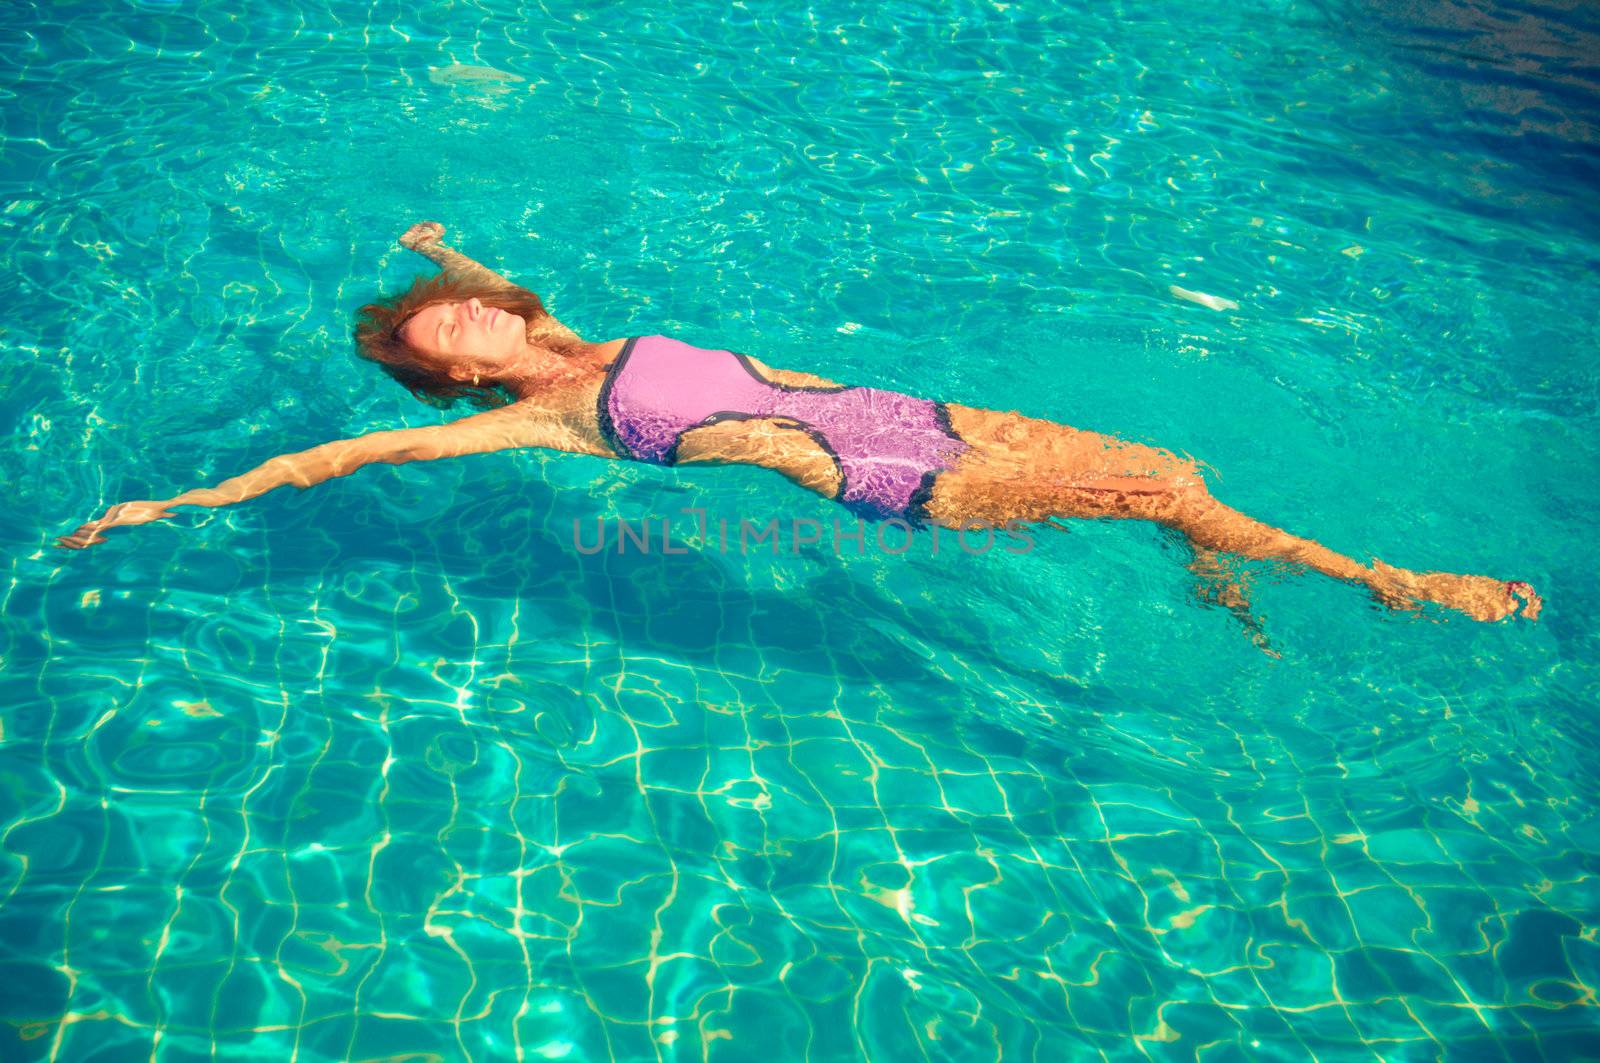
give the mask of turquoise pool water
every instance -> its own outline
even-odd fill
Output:
[[[1596,513],[1600,109],[1594,13],[1548,5],[1152,4],[367,5],[285,2],[10,6],[0,24],[0,409],[6,417],[0,663],[0,1059],[1569,1059],[1597,1055]],[[128,530],[81,554],[50,543],[117,500],[167,497],[332,438],[440,419],[350,352],[354,308],[433,268],[392,241],[421,218],[440,219],[463,250],[527,283],[589,340],[661,332],[844,380],[1043,417],[1195,453],[1227,503],[1362,559],[1531,580],[1548,602],[1539,624],[1388,614],[1355,588],[1272,564],[1240,564],[1275,659],[1193,594],[1180,547],[1150,524],[1084,523],[1039,532],[1032,553],[802,549],[786,554],[579,552],[572,522],[678,514],[831,521],[841,511],[762,469],[666,469],[530,451],[389,468]]]

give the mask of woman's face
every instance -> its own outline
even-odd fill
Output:
[[[526,352],[526,324],[522,318],[507,311],[485,306],[478,298],[431,303],[408,320],[401,335],[406,343],[445,364],[488,373],[511,364]]]

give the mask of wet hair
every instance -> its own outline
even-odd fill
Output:
[[[420,401],[440,409],[451,409],[462,399],[483,410],[511,404],[517,397],[500,384],[475,385],[452,379],[446,371],[404,339],[401,332],[408,321],[430,304],[478,298],[485,307],[498,308],[524,318],[530,341],[537,334],[546,341],[555,323],[536,294],[519,286],[480,281],[447,270],[432,277],[418,276],[405,292],[360,307],[354,337],[360,356],[379,364],[384,371]]]

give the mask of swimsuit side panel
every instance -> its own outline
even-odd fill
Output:
[[[904,516],[919,524],[924,518],[921,510],[935,474],[953,467],[960,455],[971,448],[952,431],[944,404],[882,389],[861,387],[833,394],[786,394],[779,397],[775,411],[806,423],[826,437],[846,473],[846,487],[839,500],[872,517]]]
[[[673,464],[680,436],[690,428],[723,420],[774,417],[791,418],[834,458],[843,478],[837,500],[870,517],[902,516],[920,524],[934,478],[970,447],[952,429],[944,404],[882,389],[846,386],[810,387],[776,384],[762,379],[745,356],[732,351],[700,349],[665,336],[648,336],[629,341],[609,372],[601,394],[601,428],[621,456],[662,464]]]

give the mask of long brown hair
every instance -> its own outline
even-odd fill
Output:
[[[402,328],[413,316],[432,303],[478,299],[487,307],[496,307],[524,318],[529,339],[565,355],[572,336],[551,317],[536,294],[520,286],[481,281],[446,270],[432,277],[417,276],[407,291],[360,307],[354,337],[361,356],[374,362],[419,400],[440,409],[450,409],[463,399],[480,409],[490,409],[516,402],[516,396],[502,384],[473,385],[456,380],[430,362],[401,336]]]

